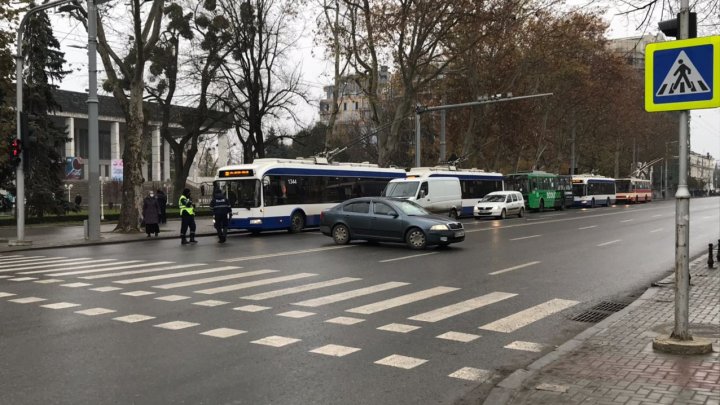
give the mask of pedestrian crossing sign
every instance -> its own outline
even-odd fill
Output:
[[[646,47],[645,78],[645,109],[649,112],[687,110],[720,107],[720,89],[716,89],[720,82],[720,36],[707,37],[650,44]]]

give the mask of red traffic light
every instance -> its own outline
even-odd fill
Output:
[[[22,144],[21,140],[17,139],[13,139],[11,145],[11,149],[12,157],[17,157],[17,158],[21,157],[22,151]]]

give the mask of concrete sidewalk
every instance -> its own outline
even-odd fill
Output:
[[[13,226],[9,227],[0,227],[0,252],[40,249],[68,246],[88,246],[100,244],[136,242],[148,240],[147,235],[143,232],[131,234],[114,233],[116,223],[102,223],[101,228],[101,240],[95,243],[84,239],[84,226],[75,224],[50,224],[26,225],[25,230],[25,239],[33,243],[29,246],[8,246],[8,241],[17,239],[17,228]],[[152,235],[152,239],[177,239],[179,245],[180,231],[180,218],[168,219],[167,224],[160,224],[160,233],[157,238]],[[212,217],[196,217],[196,236],[209,236],[216,235]]]
[[[654,351],[652,347],[653,337],[669,335],[674,326],[674,274],[655,284],[639,299],[623,310],[602,321],[524,369],[518,370],[496,386],[483,404],[613,404],[634,405],[667,404],[693,404],[720,405],[720,270],[717,262],[714,269],[707,269],[707,256],[703,255],[691,263],[690,330],[693,337],[704,337],[713,340],[713,353],[693,356],[671,355]]]

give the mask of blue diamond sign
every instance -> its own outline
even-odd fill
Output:
[[[650,44],[646,47],[645,78],[645,109],[649,112],[687,110],[720,107],[720,41],[720,36],[707,37]]]

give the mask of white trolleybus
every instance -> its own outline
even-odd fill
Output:
[[[572,177],[572,187],[574,199],[574,205],[583,207],[610,206],[616,202],[616,188],[615,179],[602,176],[588,175],[576,175]]]
[[[417,178],[420,180],[430,177],[450,177],[459,178],[461,190],[462,207],[461,212],[456,213],[458,216],[473,217],[473,209],[480,199],[490,192],[504,190],[503,176],[501,173],[489,172],[478,169],[457,169],[452,166],[438,166],[434,167],[427,167],[411,168],[407,173],[407,178]]]
[[[623,179],[617,179],[616,182],[617,202],[630,203],[648,202],[652,201],[652,196],[651,181],[647,179],[631,178],[625,178]]]
[[[287,229],[291,232],[298,232],[304,228],[319,226],[320,212],[350,198],[366,196],[379,196],[389,180],[406,177],[403,169],[383,168],[367,163],[327,163],[326,159],[317,158],[313,159],[257,159],[251,164],[222,167],[218,171],[215,181],[215,188],[219,188],[227,197],[232,208],[232,217],[228,228],[248,230],[255,234],[262,231]]]

